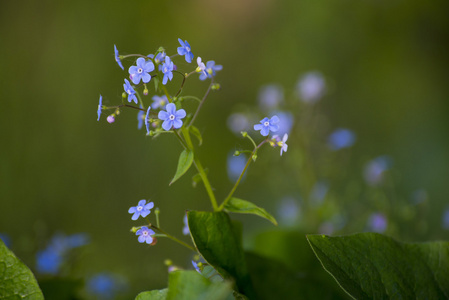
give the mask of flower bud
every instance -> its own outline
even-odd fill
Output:
[[[107,118],[107,122],[110,123],[114,123],[115,122],[115,118],[114,115],[109,115]]]
[[[247,137],[248,136],[247,132],[243,131],[241,133],[243,137]]]
[[[143,93],[146,97],[147,96],[149,92],[147,88],[146,84],[144,84],[144,88]]]
[[[235,151],[234,154],[234,156],[239,156],[240,154],[240,152],[239,151]]]
[[[211,89],[214,90],[220,90],[221,89],[221,85],[217,83],[216,83],[212,85]]]
[[[132,227],[130,231],[133,233],[136,233],[139,228],[135,227]]]
[[[122,93],[122,98],[126,99],[127,97],[127,93],[125,92]]]
[[[252,160],[255,162],[257,158],[257,156],[255,153],[252,157]]]
[[[166,266],[170,266],[174,263],[169,259],[166,259],[165,261],[164,259],[164,263]]]

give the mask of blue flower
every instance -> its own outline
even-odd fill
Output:
[[[288,146],[286,143],[286,142],[288,139],[288,135],[289,134],[285,133],[281,141],[280,137],[277,135],[275,135],[273,136],[271,142],[270,140],[270,144],[274,147],[278,146],[281,147],[280,154],[282,157],[283,152],[287,152]]]
[[[444,211],[442,221],[442,225],[443,229],[449,230],[449,207]]]
[[[197,272],[201,274],[201,270],[199,266],[199,263],[196,263],[196,262],[192,260],[192,262],[191,260],[193,266]]]
[[[297,85],[298,91],[302,101],[306,103],[313,103],[317,101],[321,98],[325,91],[326,85],[324,78],[319,72],[310,72],[301,77]]]
[[[126,284],[122,278],[106,273],[99,273],[88,280],[87,285],[87,289],[89,293],[96,297],[96,299],[114,299],[117,292],[126,288]]]
[[[284,101],[284,93],[282,87],[278,85],[272,84],[264,86],[259,90],[259,97],[258,95],[259,104],[260,108],[265,111],[269,111],[276,108],[277,107]]]
[[[227,171],[228,177],[230,181],[234,182],[238,179],[242,172],[247,162],[248,158],[243,154],[238,155],[240,156],[234,156],[235,151],[233,151],[228,154],[227,159]],[[246,173],[245,173],[242,178],[243,181],[246,177]]]
[[[161,72],[162,71],[164,75],[162,83],[165,85],[169,79],[171,81],[173,78],[173,72],[172,74],[173,68],[173,63],[168,55],[165,58],[165,62],[162,66]]]
[[[137,230],[136,235],[139,235],[138,239],[139,243],[144,243],[151,244],[153,241],[153,237],[151,236],[155,234],[155,232],[154,231],[145,226],[144,226]]]
[[[139,110],[138,114],[137,115],[138,125],[138,129],[141,129],[143,125],[144,121],[144,117],[145,113],[143,110]],[[139,107],[142,108],[142,106]]]
[[[134,101],[137,105],[138,101],[137,98],[135,94],[136,94],[136,92],[133,88],[130,83],[127,79],[124,79],[125,83],[123,86],[125,91],[128,95],[128,102]]]
[[[324,181],[319,181],[314,184],[314,185],[310,193],[310,201],[313,207],[314,206],[320,206],[328,193],[329,187],[328,183]]]
[[[278,117],[276,115],[269,119],[266,117],[260,121],[260,124],[258,124],[254,125],[254,130],[260,130],[261,135],[264,136],[268,136],[268,135],[270,131],[275,132],[277,132],[279,128],[279,126],[277,125],[280,121]]]
[[[145,118],[145,124],[148,135],[150,132],[150,126],[149,121],[150,117],[149,115],[151,108],[151,106],[149,106],[146,113]]]
[[[387,220],[385,216],[383,214],[379,213],[375,213],[371,215],[368,221],[368,225],[369,229],[375,232],[379,233],[383,233],[387,228]]]
[[[37,252],[36,257],[36,269],[38,273],[56,275],[59,271],[63,261],[63,257],[61,253],[52,248],[47,248],[47,249]]]
[[[150,203],[146,204],[146,200],[140,200],[137,206],[129,208],[128,213],[133,214],[132,219],[133,220],[137,220],[140,215],[143,217],[145,217],[150,214],[151,211],[150,210],[154,207],[154,203],[152,202],[148,202]]]
[[[170,103],[166,105],[166,111],[161,110],[158,115],[158,118],[163,121],[162,126],[163,129],[167,131],[171,129],[173,126],[176,130],[177,129],[183,126],[183,122],[181,119],[185,117],[186,113],[184,109],[179,109],[181,110],[176,111],[176,107],[174,103]]]
[[[102,113],[102,107],[103,109],[102,102],[102,96],[100,95],[98,107],[97,112],[97,121],[99,121],[101,113]]]
[[[10,235],[8,235],[4,233],[0,233],[0,239],[2,240],[6,247],[10,248],[11,246],[11,240],[9,236]]]
[[[206,78],[210,78],[214,76],[215,76],[216,73],[214,72],[222,70],[222,65],[215,65],[215,62],[213,61],[208,61],[206,64],[205,72],[202,72],[200,75],[199,79],[201,80],[205,80]]]
[[[184,223],[183,232],[184,235],[189,235],[190,233],[190,231],[188,225],[188,221],[187,214],[185,214],[183,220]]]
[[[178,47],[177,50],[178,54],[182,56],[184,55],[185,56],[185,60],[190,64],[194,56],[192,52],[191,53],[191,48],[188,42],[187,43],[186,39],[184,43],[180,38],[178,38],[179,44],[180,42],[181,47]]]
[[[154,95],[152,98],[153,102],[152,105],[151,105],[153,109],[164,108],[167,103],[168,103],[168,99],[167,99],[166,95],[158,96],[159,95]]]
[[[355,142],[355,134],[350,130],[342,128],[338,128],[329,136],[328,141],[328,142],[330,149],[335,151],[338,150],[345,148],[351,147]]]
[[[206,66],[205,65],[202,61],[201,57],[197,57],[197,61],[198,67],[196,68],[196,72],[204,74],[206,77],[207,75],[207,74],[205,70],[206,70]]]
[[[368,184],[374,186],[380,184],[383,180],[383,178],[384,172],[390,168],[392,163],[391,159],[387,156],[380,156],[376,158],[367,163],[364,170],[364,177]]]
[[[116,45],[114,45],[115,59],[121,69],[124,70],[124,68],[122,64],[120,59],[118,49],[117,51]]]
[[[144,83],[148,83],[151,79],[151,75],[148,73],[153,71],[154,70],[154,66],[153,62],[150,61],[146,62],[145,58],[139,57],[136,62],[136,66],[132,66],[129,68],[129,72],[131,79],[134,84],[139,84],[141,78]]]

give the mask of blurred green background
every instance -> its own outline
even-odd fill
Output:
[[[189,267],[190,252],[167,240],[162,240],[154,247],[141,246],[129,229],[134,225],[127,210],[141,199],[151,199],[161,210],[161,222],[167,231],[182,237],[183,216],[185,209],[211,210],[203,187],[191,188],[190,176],[186,176],[169,188],[181,148],[169,135],[153,140],[137,129],[136,112],[124,110],[113,125],[95,119],[100,92],[107,106],[120,103],[123,81],[128,72],[120,70],[114,60],[113,47],[115,43],[121,54],[136,53],[149,54],[164,46],[171,55],[178,46],[177,37],[188,40],[194,54],[206,60],[213,59],[225,68],[217,75],[223,89],[211,95],[196,123],[203,133],[204,141],[199,153],[220,199],[226,195],[232,185],[226,174],[226,157],[231,150],[247,145],[246,141],[234,136],[225,124],[229,115],[243,105],[256,107],[259,88],[272,82],[282,85],[286,94],[292,94],[301,75],[312,70],[318,70],[326,77],[328,92],[320,103],[320,110],[333,128],[344,127],[352,129],[357,135],[356,145],[351,149],[351,163],[343,168],[354,177],[362,178],[363,166],[369,159],[386,154],[394,159],[395,196],[407,200],[415,190],[424,189],[428,195],[423,228],[419,234],[407,233],[406,240],[449,239],[449,231],[441,228],[442,213],[449,203],[447,196],[449,175],[449,87],[448,83],[449,51],[449,2],[444,0],[420,1],[289,0],[205,1],[2,1],[0,5],[0,94],[2,101],[0,163],[0,232],[10,235],[14,252],[33,269],[36,251],[57,231],[68,233],[87,232],[91,238],[74,273],[86,277],[105,271],[123,275],[128,280],[130,296],[144,290],[165,287],[168,273],[162,261],[170,257],[177,265]],[[277,203],[284,195],[301,194],[291,165],[295,165],[295,135],[291,135],[289,152],[280,159],[276,151],[263,151],[236,195],[256,203],[276,215]],[[243,219],[246,237],[271,226],[265,220],[249,217]],[[202,95],[208,84],[194,81],[185,87],[185,94]],[[340,231],[346,233],[365,230],[362,226]],[[125,71],[133,61],[126,60]]]

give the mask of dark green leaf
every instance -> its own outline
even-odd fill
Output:
[[[259,207],[252,203],[248,201],[232,197],[226,204],[224,208],[229,212],[247,214],[253,214],[259,216],[268,220],[274,224],[275,225],[277,225],[277,222],[273,216],[268,213],[265,209]]]
[[[355,235],[336,237],[330,237],[323,235],[308,235],[307,237],[312,248],[325,269],[332,275],[346,292],[356,299],[449,299],[449,242],[417,243],[401,243],[389,237],[374,233],[361,233]]]
[[[232,224],[228,214],[224,212],[209,212],[187,211],[188,223],[192,239],[196,247],[208,264],[212,266],[226,279],[230,279],[235,281],[239,291],[251,298],[254,293],[252,289],[250,278],[247,269],[244,254],[242,247],[241,234],[235,224]]]
[[[39,285],[43,293],[46,300],[67,300],[80,299],[78,295],[79,291],[83,286],[83,279],[55,278],[48,278],[50,279],[40,280]]]
[[[164,300],[168,297],[167,296],[168,289],[163,289],[161,290],[155,290],[143,292],[138,294],[135,300]]]
[[[0,238],[0,299],[45,299],[32,273],[25,264],[24,264],[6,247]]]
[[[193,152],[187,150],[183,150],[183,151],[180,155],[178,162],[177,170],[175,175],[170,184],[171,185],[183,175],[185,174],[192,164],[193,163],[193,159],[194,157]]]
[[[212,283],[211,281],[195,271],[175,271],[170,273],[169,278],[169,284],[167,296],[167,300],[189,300],[193,299],[204,300],[214,299],[218,300],[225,299],[232,299],[232,284],[229,282],[216,282]]]
[[[193,135],[198,139],[200,147],[202,143],[202,140],[203,142],[202,136],[198,128],[192,125],[192,126],[189,127],[190,130]]]

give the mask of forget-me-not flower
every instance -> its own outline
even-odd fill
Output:
[[[176,111],[176,107],[174,103],[170,103],[166,105],[166,111],[161,110],[158,115],[158,118],[163,121],[162,126],[163,129],[167,131],[171,129],[173,126],[175,129],[179,129],[183,124],[183,122],[181,119],[185,117],[186,113],[184,109],[179,109],[181,110]]]
[[[270,131],[275,132],[277,132],[279,128],[279,126],[277,125],[280,121],[278,117],[276,115],[269,119],[266,117],[260,121],[260,124],[258,124],[254,125],[254,130],[260,130],[261,135],[264,136],[268,136],[268,135]]]
[[[153,241],[153,237],[151,236],[155,234],[155,232],[154,231],[145,226],[144,226],[137,230],[136,235],[139,235],[138,239],[139,243],[144,243],[151,244]]]
[[[143,110],[139,110],[138,114],[137,115],[138,125],[138,129],[141,129],[143,125],[144,121],[145,112]],[[139,107],[142,108],[142,106]]]
[[[102,113],[102,107],[103,109],[102,102],[102,96],[100,95],[98,107],[97,112],[97,121],[99,121],[101,113]]]
[[[206,78],[210,78],[214,76],[215,76],[216,73],[214,72],[222,70],[222,65],[215,65],[215,61],[208,61],[206,64],[205,72],[201,73],[199,79],[201,80],[205,80]]]
[[[88,293],[95,297],[95,299],[115,299],[117,293],[126,288],[126,281],[122,278],[116,275],[107,273],[99,273],[94,276],[88,280],[86,284]]]
[[[190,231],[188,225],[188,221],[187,214],[185,214],[183,220],[184,223],[183,232],[184,235],[189,235]]]
[[[373,213],[370,217],[368,221],[368,226],[370,231],[371,230],[378,233],[383,233],[387,228],[387,220],[385,216],[383,214],[379,213]]]
[[[197,61],[198,67],[196,68],[196,72],[204,74],[206,77],[207,75],[207,74],[205,70],[206,70],[206,66],[205,65],[202,61],[201,57],[197,57]]]
[[[145,217],[150,214],[151,211],[150,210],[154,207],[154,203],[152,202],[148,202],[150,203],[146,204],[146,200],[140,200],[137,206],[129,208],[128,213],[133,214],[132,219],[133,220],[137,220],[139,216]]]
[[[164,108],[165,106],[168,102],[167,96],[165,95],[160,96],[156,95],[155,94],[152,98],[153,102],[151,106],[153,109]]]
[[[310,72],[301,77],[297,85],[298,91],[302,101],[306,103],[313,103],[319,100],[323,95],[325,91],[326,85],[325,80],[321,73],[314,71],[315,72]]]
[[[178,47],[177,50],[178,54],[182,56],[185,56],[185,60],[189,63],[191,63],[191,62],[194,57],[193,53],[191,52],[191,48],[188,42],[187,43],[186,39],[184,43],[180,38],[178,38],[179,44],[180,42],[181,47]]]
[[[351,130],[343,128],[339,128],[334,131],[334,132],[330,134],[328,138],[328,142],[330,149],[335,151],[338,150],[345,148],[351,147],[355,142],[355,135]]]
[[[274,147],[278,146],[281,147],[280,154],[282,157],[283,152],[287,152],[288,146],[286,143],[286,142],[288,139],[288,135],[289,134],[285,133],[282,139],[277,135],[274,135],[270,141],[269,140],[270,145]]]
[[[151,79],[151,75],[148,73],[153,71],[154,70],[154,66],[153,62],[150,61],[146,61],[144,58],[141,57],[136,60],[136,66],[132,66],[129,68],[129,72],[131,79],[134,84],[139,84],[141,78],[144,83],[148,83]]]
[[[151,108],[151,106],[149,106],[146,113],[145,118],[145,124],[148,135],[150,132],[150,126],[149,121],[150,117],[149,115]]]
[[[374,186],[380,184],[383,180],[385,170],[386,171],[390,168],[392,163],[391,159],[387,156],[380,156],[376,158],[367,163],[364,170],[364,177],[365,179],[368,184]]]
[[[117,51],[116,45],[114,45],[115,59],[117,63],[122,70],[124,70],[124,68],[122,64],[120,59],[118,49]]]
[[[165,61],[163,65],[161,71],[162,71],[164,75],[162,83],[165,85],[169,79],[171,81],[173,78],[173,72],[172,74],[173,68],[173,63],[168,55],[165,57]]]
[[[193,266],[197,272],[201,274],[201,270],[199,266],[199,263],[198,263],[193,260],[191,261]]]
[[[258,95],[259,104],[260,108],[265,111],[269,111],[274,109],[278,107],[284,100],[284,93],[282,87],[278,85],[272,84],[264,86],[259,90],[259,97]]]
[[[134,101],[137,105],[138,102],[135,91],[128,80],[126,79],[124,79],[125,82],[123,86],[124,87],[124,91],[128,94],[128,102]]]

